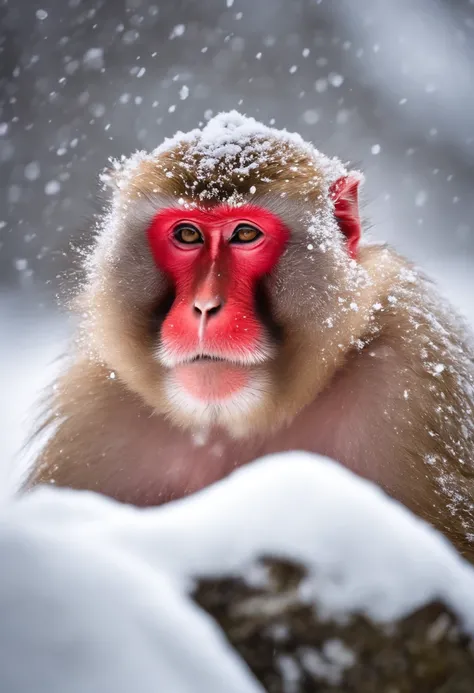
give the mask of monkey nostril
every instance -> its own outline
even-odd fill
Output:
[[[211,317],[219,312],[223,305],[223,301],[219,298],[214,298],[216,299],[202,300],[197,299],[194,303],[193,308],[195,313],[201,316],[201,315],[206,314],[207,317]]]
[[[220,302],[219,304],[207,310],[208,317],[209,316],[215,315],[218,311],[219,312],[222,306],[222,305]]]

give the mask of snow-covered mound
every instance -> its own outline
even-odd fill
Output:
[[[444,538],[376,488],[331,461],[304,453],[287,453],[266,458],[234,473],[227,479],[191,497],[157,509],[141,510],[121,505],[92,493],[42,488],[1,508],[0,526],[0,690],[4,693],[88,693],[121,692],[200,693],[252,693],[264,690],[225,639],[217,625],[189,597],[199,580],[211,578],[239,578],[248,585],[265,585],[266,571],[257,569],[259,559],[266,555],[304,565],[306,572],[300,598],[330,619],[357,613],[376,623],[391,622],[436,601],[445,605],[467,634],[474,635],[474,571],[460,558]]]

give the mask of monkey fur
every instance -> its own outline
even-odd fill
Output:
[[[41,428],[51,433],[23,488],[45,483],[97,491],[136,505],[156,505],[193,492],[229,474],[235,468],[270,452],[299,449],[325,454],[375,483],[444,533],[464,555],[474,561],[474,373],[471,337],[459,318],[418,270],[388,246],[359,244],[360,226],[357,198],[361,175],[326,157],[296,135],[274,130],[234,112],[217,116],[202,129],[176,135],[150,154],[140,153],[116,165],[107,177],[115,189],[86,261],[87,277],[74,301],[81,320],[66,369],[55,384]],[[213,215],[221,208],[229,219],[253,207],[273,216],[289,233],[277,262],[247,289],[255,306],[248,307],[270,346],[259,361],[248,349],[249,364],[237,363],[236,368],[252,370],[253,385],[245,396],[199,405],[169,385],[172,370],[159,355],[168,318],[180,300],[171,275],[160,268],[160,249],[153,253],[148,234],[161,210],[182,210],[187,219],[198,213]],[[223,269],[237,297],[245,280],[245,269],[236,273]],[[202,279],[183,277],[189,296]]]

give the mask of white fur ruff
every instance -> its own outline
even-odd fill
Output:
[[[270,387],[269,380],[264,373],[259,371],[252,373],[248,384],[239,391],[219,400],[211,400],[207,401],[194,397],[181,386],[174,377],[171,370],[166,379],[165,388],[171,418],[181,424],[185,421],[191,426],[197,425],[206,427],[215,426],[222,426],[234,435],[240,435],[249,430],[252,413],[259,409],[270,394]]]

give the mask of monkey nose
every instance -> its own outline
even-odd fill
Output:
[[[211,298],[197,298],[194,302],[193,306],[195,312],[199,315],[204,318],[208,318],[218,313],[223,305],[223,300],[218,296]]]

